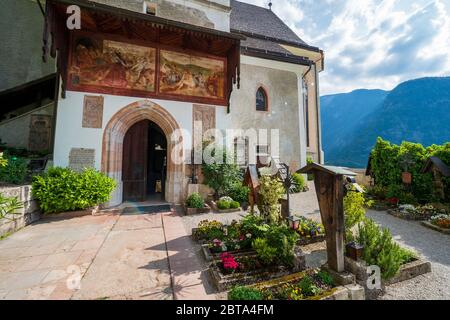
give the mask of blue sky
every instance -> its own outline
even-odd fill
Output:
[[[427,76],[450,76],[450,0],[272,0],[273,4],[272,10],[307,43],[319,47],[325,51],[326,69],[320,76],[322,95],[334,93],[347,92],[361,88],[376,88],[390,90],[402,81]],[[269,0],[240,0],[245,2],[267,7]]]

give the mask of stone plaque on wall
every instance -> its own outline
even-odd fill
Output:
[[[95,167],[95,149],[73,148],[72,148],[70,152],[69,159],[69,167],[73,170],[79,172],[80,172],[87,168],[91,168]]]
[[[216,128],[216,115],[214,106],[201,105],[197,105],[193,104],[193,120],[194,124],[193,125],[194,131],[197,129],[199,130],[198,122],[201,122],[201,132],[202,136],[210,129]],[[203,142],[201,141],[197,141],[199,137],[196,137],[194,132],[194,143]],[[206,138],[208,137],[203,137]]]
[[[84,96],[83,116],[83,120],[82,127],[85,128],[102,128],[103,112],[104,96]]]
[[[34,151],[49,151],[50,149],[52,121],[52,116],[48,115],[31,115],[29,137],[29,150]]]

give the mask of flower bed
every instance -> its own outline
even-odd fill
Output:
[[[323,225],[311,219],[304,217],[300,217],[299,227],[296,231],[300,236],[297,241],[297,245],[306,245],[319,242],[322,242],[326,240],[325,233],[325,229]]]
[[[228,295],[228,300],[351,300],[355,299],[364,300],[364,290],[360,285],[336,286],[333,281],[331,276],[325,272],[312,269],[303,272],[297,273],[263,282],[251,286],[243,287],[236,287],[231,290]]]
[[[392,215],[399,218],[407,220],[420,221],[424,221],[429,220],[434,216],[438,214],[446,213],[446,210],[441,208],[436,207],[435,205],[430,204],[428,205],[419,206],[407,205],[401,205],[397,208],[388,210],[387,212]]]
[[[450,234],[450,215],[446,214],[441,214],[434,216],[429,220],[431,221],[423,221],[422,224],[427,227],[442,233],[449,234]]]

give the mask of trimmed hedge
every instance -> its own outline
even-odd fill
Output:
[[[33,194],[39,202],[41,210],[45,213],[55,213],[87,209],[108,201],[112,192],[116,186],[116,182],[111,178],[93,169],[87,169],[80,174],[68,168],[57,168],[50,168],[45,174],[34,176],[32,186]]]
[[[386,189],[386,196],[390,198],[394,197],[399,199],[403,203],[407,203],[415,199],[420,203],[424,203],[436,201],[433,188],[433,178],[430,173],[424,174],[420,172],[429,157],[433,156],[437,156],[445,163],[450,166],[450,143],[442,145],[433,145],[426,148],[417,143],[404,142],[400,145],[393,144],[378,137],[376,144],[371,153],[371,167],[377,189]],[[402,172],[406,171],[412,173],[412,184],[410,190],[406,190],[402,182]],[[444,180],[447,197],[450,197],[450,179],[446,178]],[[450,199],[445,200],[450,202]]]

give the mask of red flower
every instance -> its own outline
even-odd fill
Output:
[[[394,197],[393,198],[389,198],[388,201],[390,203],[394,205],[397,205],[399,201],[399,199]]]
[[[228,271],[236,271],[236,270],[239,266],[239,264],[237,263],[232,255],[228,253],[223,253],[220,255],[221,261],[222,259],[223,268]]]

